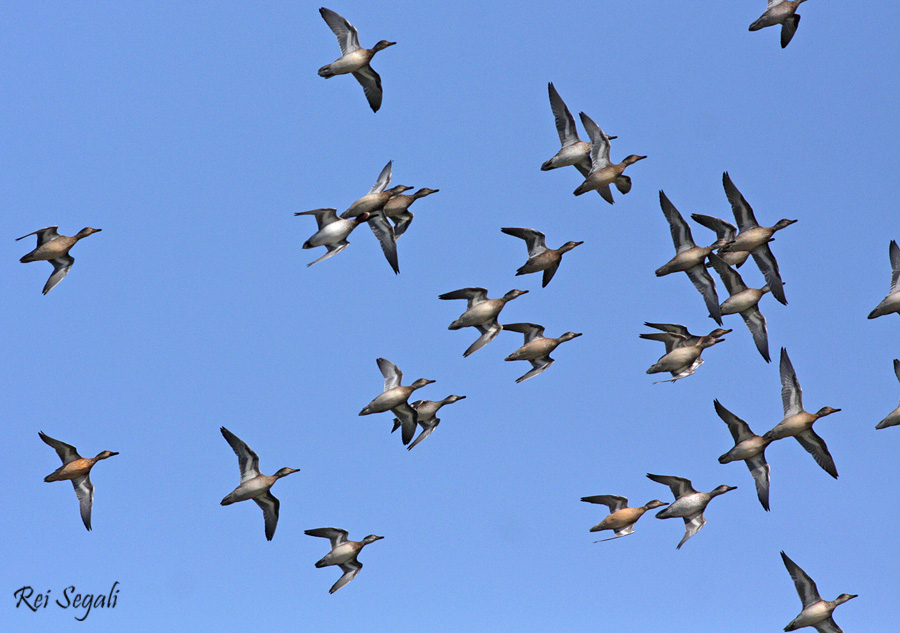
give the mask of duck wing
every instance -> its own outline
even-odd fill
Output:
[[[770,362],[770,358],[768,346],[766,319],[757,306],[754,306],[740,313],[753,337],[756,347],[766,362]]]
[[[381,80],[380,75],[368,65],[352,73],[354,77],[362,87],[368,102],[373,112],[377,112],[381,107],[383,95]]]
[[[364,565],[357,560],[353,559],[339,565],[340,568],[344,573],[332,587],[329,591],[330,594],[335,592],[348,583],[359,573],[363,566]]]
[[[788,45],[796,32],[800,21],[801,15],[795,14],[785,19],[782,25],[781,35],[780,39],[781,47],[784,48]]]
[[[577,132],[574,119],[566,105],[551,82],[548,85],[549,98],[551,107],[562,148],[576,143],[580,142]]]
[[[661,189],[659,195],[661,208],[670,226],[670,230],[674,245],[676,249],[677,254],[695,247],[690,228],[679,212],[667,197]]]
[[[307,211],[294,213],[295,216],[308,215],[313,215],[317,222],[317,227],[320,231],[325,226],[338,220],[338,217],[334,208],[324,208]]]
[[[559,267],[562,259],[557,259],[554,263],[544,270],[542,277],[542,287],[546,287],[552,279]]]
[[[645,326],[660,330],[664,332],[681,335],[686,338],[692,336],[685,326],[677,324],[668,324],[644,322]]]
[[[695,494],[697,491],[693,489],[691,481],[684,478],[673,476],[666,476],[650,474],[645,475],[652,480],[665,485],[669,486],[676,499],[689,494]]]
[[[780,375],[782,386],[782,395],[784,414],[787,417],[803,412],[802,397],[802,390],[793,367],[791,361],[785,348],[781,348]]]
[[[765,458],[764,451],[748,459],[744,460],[747,465],[754,480],[758,498],[763,507],[766,511],[770,511],[769,500],[769,491],[770,467]]]
[[[730,204],[740,232],[753,228],[758,227],[752,208],[747,202],[731,180],[727,171],[723,175],[723,184],[727,198]]]
[[[700,293],[703,297],[707,308],[711,317],[720,325],[722,325],[721,312],[714,281],[704,265],[699,264],[686,270],[685,272],[694,286]]]
[[[892,267],[891,286],[889,294],[900,292],[900,248],[895,240],[891,240],[889,248],[889,255]]]
[[[548,356],[546,356],[535,359],[529,361],[533,368],[525,374],[516,379],[517,384],[540,374],[556,361]]]
[[[495,319],[491,322],[474,326],[483,334],[467,348],[464,353],[464,358],[479,350],[493,340],[503,328]]]
[[[33,232],[18,238],[14,241],[18,241],[35,234],[37,237],[37,248],[47,242],[60,237],[60,235],[57,231],[58,226],[51,226]]]
[[[335,255],[340,252],[348,246],[349,246],[349,242],[345,239],[331,244],[325,244],[327,251],[327,253],[306,265],[309,267],[315,264],[323,261]]]
[[[820,633],[843,633],[843,630],[837,625],[832,616],[830,616],[826,619],[812,626]]]
[[[609,138],[595,122],[588,116],[581,111],[580,116],[583,125],[591,140],[591,173],[596,172],[610,165],[609,153],[610,149]]]
[[[706,521],[703,512],[701,512],[689,517],[684,517],[685,527],[685,533],[682,539],[676,547],[676,549],[679,549],[705,525]]]
[[[305,530],[304,534],[317,537],[328,538],[330,541],[332,549],[342,544],[348,540],[348,533],[346,530],[330,527],[323,527],[325,528],[320,528]]]
[[[242,483],[253,478],[260,476],[258,455],[245,443],[223,426],[219,428],[222,434],[238,458]]]
[[[256,503],[262,510],[264,517],[266,539],[270,541],[272,540],[276,529],[279,515],[280,503],[278,499],[269,491],[264,494],[253,498]]]
[[[407,229],[414,217],[413,213],[409,211],[404,211],[393,216],[393,220],[396,222],[394,229],[395,239],[401,236]]]
[[[66,276],[74,263],[74,258],[68,254],[64,254],[54,259],[49,260],[54,267],[54,271],[47,280],[42,292],[45,295]]]
[[[714,253],[710,253],[707,258],[722,280],[731,296],[747,289],[739,273],[728,265],[721,257]]]
[[[595,496],[582,497],[580,501],[591,503],[606,505],[612,513],[627,507],[628,498],[616,495],[593,495]]]
[[[719,416],[727,425],[736,445],[744,441],[755,437],[748,424],[724,407],[718,400],[714,400],[714,405],[716,412]]]
[[[640,338],[648,340],[656,340],[664,343],[667,354],[678,347],[680,347],[686,339],[685,336],[678,334],[666,332],[661,332],[657,333],[643,333],[639,335]]]
[[[380,212],[371,216],[367,221],[367,223],[378,240],[384,254],[395,274],[399,274],[399,267],[396,243],[393,227],[385,216]]]
[[[598,192],[604,200],[613,205],[615,202],[610,189],[608,185],[606,185],[596,190],[599,191]]]
[[[467,309],[487,300],[487,291],[485,288],[471,287],[450,292],[439,295],[439,299],[445,300],[466,299],[468,302]]]
[[[524,334],[524,343],[526,345],[534,340],[541,338],[544,338],[544,326],[531,323],[514,323],[504,325],[503,328],[509,331],[519,332]]]
[[[815,582],[795,563],[782,551],[781,554],[784,564],[795,584],[796,589],[800,597],[804,609],[808,606],[816,603],[822,600],[817,589]]]
[[[94,487],[93,487],[88,474],[74,479],[73,478],[72,482],[76,495],[80,503],[80,512],[84,525],[88,531],[92,531],[91,522],[91,517]]]
[[[773,296],[784,305],[787,305],[777,261],[767,243],[759,246],[751,251],[753,258],[760,270],[763,274]]]
[[[435,429],[440,422],[439,418],[434,417],[431,421],[426,424],[422,424],[423,429],[419,435],[407,448],[409,451],[430,435]]]
[[[357,29],[350,24],[347,20],[335,12],[323,7],[319,11],[323,19],[336,36],[343,56],[360,48]]]
[[[719,218],[695,213],[691,215],[692,219],[703,226],[715,232],[718,240],[727,243],[733,241],[737,231],[735,226]]]
[[[385,392],[401,385],[402,378],[403,374],[395,364],[388,360],[383,358],[378,358],[376,362],[385,379],[384,388]]]
[[[527,228],[506,227],[500,229],[503,233],[517,237],[521,239],[525,240],[529,259],[541,254],[548,250],[545,243],[545,234],[536,230]]]
[[[837,479],[838,475],[834,461],[823,439],[814,432],[811,428],[794,436],[804,449],[812,455],[819,466],[835,479]]]
[[[409,444],[412,439],[417,427],[418,416],[416,411],[412,406],[407,403],[402,403],[391,410],[397,417],[401,424],[402,430],[402,441],[404,445]]]
[[[39,436],[43,442],[55,449],[62,462],[64,465],[81,458],[74,446],[68,444],[55,439],[39,431]]]
[[[377,178],[376,182],[370,190],[368,194],[376,193],[380,193],[385,190],[388,185],[390,184],[392,175],[392,160],[385,165]]]

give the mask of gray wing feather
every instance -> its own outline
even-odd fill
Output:
[[[401,385],[402,378],[403,374],[395,364],[388,360],[383,358],[378,358],[376,362],[385,379],[384,388],[384,392]]]
[[[786,568],[794,581],[796,589],[799,595],[804,608],[821,600],[818,590],[814,581],[795,563],[782,551],[781,555]]]
[[[566,147],[580,141],[577,132],[574,119],[571,113],[551,82],[548,86],[549,97],[551,108],[562,147]]]
[[[72,256],[66,254],[54,259],[48,261],[54,266],[54,271],[47,280],[42,292],[45,295],[67,275],[75,261]]]
[[[241,472],[241,482],[254,478],[260,475],[259,466],[259,456],[245,443],[223,426],[220,430],[222,434],[238,458],[239,462],[239,468]]]
[[[346,530],[330,527],[323,528],[320,528],[305,530],[304,534],[317,537],[328,538],[330,541],[332,549],[342,544],[348,540],[348,533]]]
[[[264,516],[265,531],[266,539],[272,541],[277,525],[279,514],[280,504],[279,500],[272,495],[269,490],[263,495],[253,498],[254,502],[261,508]]]
[[[377,213],[368,219],[367,223],[378,240],[385,256],[396,275],[399,274],[399,267],[396,243],[393,227],[384,215],[380,213]]]
[[[823,439],[816,434],[814,430],[810,429],[794,436],[804,449],[812,455],[819,466],[835,479],[837,479],[838,475],[834,461]]]
[[[88,531],[92,530],[91,523],[91,515],[94,489],[88,475],[85,475],[72,480],[75,492],[80,504],[80,512],[84,525]]]
[[[350,24],[347,20],[335,12],[323,7],[319,11],[326,23],[336,36],[343,56],[360,48],[357,29]]]
[[[531,323],[514,323],[504,325],[503,328],[509,331],[524,333],[524,344],[527,344],[534,340],[545,337],[544,336],[545,327],[540,325]]]
[[[785,418],[803,411],[802,398],[802,390],[793,367],[790,359],[785,348],[782,348],[780,362],[780,376],[782,384],[782,397]]]
[[[693,267],[685,271],[693,284],[703,297],[711,317],[720,325],[722,325],[721,314],[719,303],[714,281],[702,264]]]

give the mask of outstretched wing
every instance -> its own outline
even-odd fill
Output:
[[[802,398],[802,390],[793,367],[791,361],[785,348],[781,348],[780,370],[780,374],[782,385],[782,396],[784,413],[785,417],[791,416],[799,413],[803,411]]]
[[[339,565],[340,568],[344,573],[334,585],[330,588],[329,593],[333,593],[351,581],[359,572],[364,565],[356,559],[353,559]]]
[[[49,260],[54,267],[54,271],[47,280],[42,292],[45,295],[66,276],[74,263],[74,257],[65,254],[53,259]]]
[[[245,443],[223,426],[219,428],[222,434],[237,456],[239,461],[239,467],[241,474],[241,482],[254,478],[260,475],[259,466],[259,456]]]
[[[682,539],[675,549],[679,549],[705,525],[706,521],[703,513],[702,512],[689,517],[684,517],[685,527],[686,531]]]
[[[574,119],[566,105],[561,98],[551,81],[548,86],[549,97],[551,108],[562,147],[566,147],[575,143],[580,142],[575,125]]]
[[[376,112],[380,109],[383,97],[383,93],[380,75],[368,65],[352,73],[354,77],[362,87],[371,109]]]
[[[318,10],[326,23],[336,36],[343,56],[360,48],[357,29],[350,24],[347,20],[335,12],[323,7]]]
[[[807,606],[822,601],[814,581],[795,563],[782,551],[781,554],[784,564],[793,580],[797,591],[800,597],[804,610]]]
[[[262,509],[264,516],[265,531],[266,539],[270,541],[272,540],[276,529],[279,515],[280,503],[278,499],[272,495],[268,490],[265,494],[253,498],[257,505]]]
[[[342,544],[348,540],[348,533],[346,530],[330,527],[326,527],[324,528],[320,528],[305,530],[304,534],[312,536],[326,538],[330,540],[332,549]]]
[[[545,243],[545,234],[530,228],[505,227],[500,229],[503,233],[517,237],[521,239],[525,240],[528,251],[529,258],[532,258],[548,250]]]
[[[610,149],[609,138],[595,122],[589,117],[581,111],[580,115],[581,121],[591,140],[591,173],[596,172],[610,165],[609,155]]]
[[[76,495],[80,503],[80,511],[83,522],[88,531],[92,530],[91,523],[91,515],[94,489],[88,474],[74,479],[72,481]]]
[[[18,241],[35,234],[37,237],[37,248],[47,242],[60,237],[57,231],[58,226],[51,226],[33,232],[18,238],[14,241]]]
[[[383,358],[377,358],[377,364],[385,380],[384,387],[384,391],[387,391],[401,385],[402,378],[403,374],[395,364],[388,360]]]
[[[39,431],[39,436],[45,443],[54,448],[60,458],[65,465],[77,459],[81,459],[81,458],[74,446],[68,444],[55,439]]]
[[[670,226],[670,230],[677,254],[695,247],[690,228],[679,212],[667,197],[661,189],[659,195],[661,208]]]
[[[675,497],[677,499],[688,494],[693,494],[697,492],[692,486],[691,481],[680,477],[649,474],[645,475],[652,480],[670,487],[670,489]]]

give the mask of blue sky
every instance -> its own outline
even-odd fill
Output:
[[[808,2],[791,46],[780,49],[777,29],[746,31],[765,8],[762,0],[739,3],[421,3],[391,6],[357,2],[327,5],[358,27],[363,47],[382,39],[399,42],[373,60],[384,86],[384,106],[374,115],[353,78],[320,79],[315,70],[339,57],[337,42],[312,3],[49,3],[5,6],[0,141],[0,229],[7,309],[0,316],[7,370],[2,386],[8,478],[0,620],[16,631],[284,630],[445,632],[609,629],[754,632],[781,629],[801,608],[778,553],[782,549],[815,579],[823,596],[860,594],[835,614],[844,631],[886,631],[896,627],[899,429],[873,429],[897,404],[898,317],[864,318],[889,290],[888,242],[900,237],[895,200],[900,8],[886,4],[862,18],[850,3]],[[773,364],[762,361],[741,319],[727,316],[728,341],[707,351],[698,373],[671,386],[643,373],[663,353],[661,344],[638,339],[644,321],[677,322],[703,334],[715,326],[685,275],[653,276],[675,252],[657,198],[662,188],[680,211],[732,218],[720,181],[727,170],[763,224],[798,219],[774,240],[789,306],[764,298]],[[745,465],[716,463],[734,443],[711,404],[716,398],[761,434],[782,419],[777,354],[787,347],[811,411],[827,404],[843,410],[817,423],[842,476],[835,482],[791,439],[770,446],[772,512],[762,511]],[[394,276],[367,227],[358,228],[344,253],[308,269],[321,250],[300,251],[316,223],[293,212],[332,206],[342,210],[368,191],[386,161],[394,160],[394,183],[441,190],[413,207],[416,219],[398,243],[401,275]],[[594,194],[572,196],[581,179],[574,169],[538,171],[559,146],[546,94],[551,80],[574,115],[583,110],[611,135],[613,161],[633,153],[649,157],[629,168],[634,189],[611,206]],[[478,333],[446,330],[465,306],[436,296],[466,286],[485,286],[494,297],[516,287],[531,291],[506,307],[500,322],[535,321],[554,337],[570,329],[585,334],[555,351],[555,366],[518,386],[527,364],[502,362],[523,340],[507,332],[468,359],[461,354]],[[702,491],[725,483],[739,488],[712,502],[704,529],[677,552],[684,523],[645,516],[630,537],[596,545],[588,531],[606,512],[579,497],[619,493],[635,504],[672,496],[645,472],[686,476]],[[390,432],[392,415],[356,416],[382,389],[376,357],[392,359],[406,375],[437,380],[416,394],[432,400],[456,393],[468,398],[441,411],[442,426],[411,453]],[[274,486],[282,514],[274,541],[265,541],[261,511],[252,503],[218,506],[239,481],[236,459],[218,431],[223,424],[257,451],[265,474],[287,465],[302,470]],[[120,451],[95,469],[94,531],[84,531],[70,484],[41,482],[60,463],[38,430],[74,445],[85,455]],[[19,264],[34,242],[14,238],[50,224],[69,236],[86,225],[104,229],[72,249],[76,262],[69,276],[45,297],[40,291],[52,268],[46,263]],[[313,567],[328,545],[302,532],[323,525],[387,537],[363,550],[363,572],[338,594],[327,594],[340,571]],[[118,604],[73,625],[73,609],[16,610],[14,590],[106,592],[118,581]],[[506,225],[545,231],[550,246],[583,239],[543,290],[538,275],[513,277],[526,258],[524,243],[499,231]],[[746,283],[758,287],[763,278],[751,263],[740,269]],[[712,242],[712,232],[692,224],[697,242]]]

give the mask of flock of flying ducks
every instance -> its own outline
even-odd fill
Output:
[[[764,361],[770,362],[766,323],[757,303],[769,292],[781,304],[787,304],[778,264],[769,246],[774,234],[797,221],[783,219],[769,227],[759,225],[749,205],[725,172],[722,181],[738,227],[717,217],[695,214],[691,218],[717,235],[710,246],[696,246],[690,227],[662,190],[659,194],[661,208],[670,228],[677,254],[655,272],[658,277],[684,271],[703,298],[710,317],[722,326],[722,316],[741,314]],[[721,464],[744,460],[753,477],[761,507],[769,511],[769,469],[764,449],[774,441],[793,436],[823,470],[836,479],[838,473],[826,443],[812,428],[817,419],[841,411],[826,405],[813,414],[803,409],[801,388],[786,349],[781,349],[780,366],[784,419],[762,436],[754,434],[747,423],[715,400],[714,407],[734,438],[734,447],[718,458]],[[439,190],[423,188],[407,196],[410,186],[391,186],[392,162],[387,163],[369,192],[339,215],[334,207],[294,213],[316,217],[318,230],[301,246],[305,249],[324,246],[327,252],[308,266],[335,256],[349,245],[347,238],[360,223],[368,222],[394,272],[399,273],[396,241],[412,223],[411,204]],[[562,148],[540,167],[544,171],[573,165],[585,179],[573,194],[597,191],[609,205],[614,203],[610,185],[627,195],[633,185],[624,168],[647,157],[633,154],[617,164],[610,161],[610,137],[584,112],[579,115],[591,142],[579,139],[575,121],[553,84],[548,84],[549,100]],[[472,287],[441,294],[439,300],[467,300],[467,309],[448,326],[451,331],[473,326],[481,335],[463,352],[466,357],[485,346],[503,330],[524,334],[524,344],[504,360],[527,360],[533,368],[515,381],[521,382],[542,373],[554,362],[549,353],[581,333],[567,332],[556,338],[544,337],[544,327],[533,323],[500,324],[498,318],[505,304],[529,292],[515,288],[499,298],[489,299],[485,288]],[[626,497],[610,495],[582,497],[584,502],[606,505],[611,513],[589,531],[613,530],[610,540],[632,534],[636,523],[646,511],[665,506],[656,518],[682,518],[686,526],[679,549],[705,525],[704,512],[712,499],[736,488],[722,484],[709,492],[697,492],[689,479],[648,473],[649,479],[669,487],[676,500],[670,504],[655,499],[640,507],[628,507]],[[436,381],[423,378],[403,387],[400,368],[382,357],[376,360],[384,379],[384,390],[359,412],[360,416],[391,411],[395,417],[393,431],[401,428],[401,440],[410,450],[433,432],[441,420],[435,416],[440,408],[466,398],[453,394],[439,401],[408,401],[413,392]],[[383,39],[371,49],[360,48],[357,31],[345,18],[324,7],[319,12],[338,39],[342,56],[317,71],[324,78],[351,73],[361,85],[371,108],[377,112],[382,102],[381,78],[369,65],[375,53],[396,44]],[[263,510],[266,539],[273,539],[281,506],[270,490],[276,481],[299,470],[286,467],[267,477],[259,472],[259,457],[246,443],[222,426],[221,433],[238,458],[241,483],[221,501],[221,506],[251,499]],[[723,341],[730,329],[717,328],[705,336],[695,336],[679,324],[644,323],[657,331],[639,337],[664,342],[666,352],[646,373],[670,373],[672,382],[692,375],[703,362],[701,351]],[[95,463],[119,454],[105,449],[94,458],[82,458],[74,447],[40,432],[40,438],[58,453],[63,465],[44,479],[48,482],[70,480],[74,487],[85,527],[90,531],[93,490],[89,474]],[[835,607],[857,596],[843,593],[833,601],[823,601],[810,577],[782,551],[783,562],[794,581],[804,608],[784,631],[810,626],[822,633],[841,633],[831,616]],[[28,234],[37,236],[37,247],[19,261],[50,261],[54,269],[42,290],[45,295],[67,275],[75,260],[68,252],[80,240],[101,230],[87,227],[71,237],[62,236],[54,225]],[[306,529],[306,535],[330,539],[331,551],[314,566],[338,565],[343,573],[330,590],[332,594],[353,579],[363,566],[356,558],[364,546],[385,537],[370,534],[361,541],[349,541],[347,531],[335,528]],[[531,228],[505,227],[502,232],[525,241],[529,257],[515,275],[543,272],[542,287],[546,287],[559,268],[563,254],[583,243],[570,240],[557,249],[547,248],[544,234]],[[788,46],[801,17],[795,11],[804,0],[769,0],[766,12],[749,27],[751,31],[781,23],[781,46]],[[870,314],[869,319],[900,311],[900,248],[891,240],[889,251],[892,273],[890,292]],[[737,269],[752,256],[767,284],[759,289],[747,287]],[[721,304],[708,268],[715,270],[730,294]],[[878,429],[900,425],[900,405],[877,425]],[[900,360],[894,360],[894,370],[900,381]],[[412,441],[418,427],[421,435]]]

